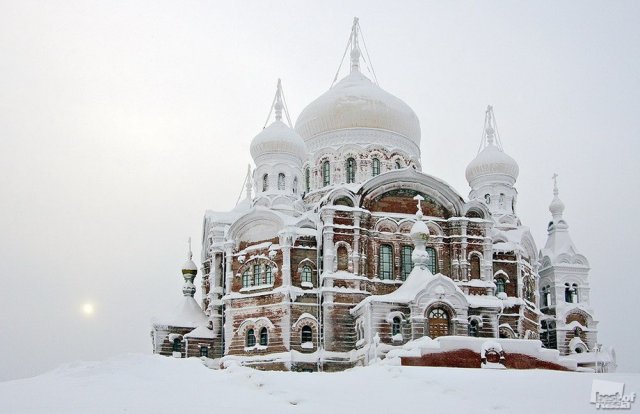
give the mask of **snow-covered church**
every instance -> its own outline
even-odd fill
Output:
[[[255,166],[246,183],[246,198],[230,211],[204,213],[201,265],[195,265],[190,255],[182,270],[184,281],[182,301],[172,315],[154,322],[151,334],[155,353],[178,357],[197,356],[236,362],[262,369],[333,371],[366,364],[425,336],[437,341],[453,336],[460,344],[492,341],[537,343],[541,349],[552,349],[559,356],[575,360],[578,367],[615,369],[614,352],[597,344],[597,321],[589,300],[589,264],[571,240],[563,204],[554,185],[547,241],[541,251],[516,213],[518,163],[504,152],[496,127],[492,107],[487,108],[480,150],[465,170],[470,192],[467,200],[440,178],[422,172],[420,148],[421,132],[419,119],[410,107],[363,74],[359,23],[355,18],[348,44],[350,73],[304,109],[292,128],[279,81],[272,108],[274,121],[253,138],[250,149]],[[194,299],[197,273],[201,272],[201,305]]]

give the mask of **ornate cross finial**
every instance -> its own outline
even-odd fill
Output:
[[[554,182],[554,188],[553,192],[556,197],[559,193],[557,183],[558,174],[556,173],[554,173],[552,177],[552,178]]]
[[[275,114],[276,120],[280,121],[282,118],[283,103],[282,102],[282,87],[281,80],[279,77],[277,84],[276,99],[275,106]]]
[[[358,33],[359,19],[356,17],[354,17],[352,28],[351,37],[351,71],[359,71],[360,60],[361,52],[359,47],[358,38]]]
[[[191,260],[192,258],[191,241],[191,237],[189,237],[188,240],[188,260]]]
[[[487,137],[487,141],[489,145],[493,145],[494,139],[494,135],[495,131],[493,125],[492,127],[493,115],[493,107],[489,104],[486,111],[485,124],[485,130]]]

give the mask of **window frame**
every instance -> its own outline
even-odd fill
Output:
[[[356,163],[354,158],[353,157],[349,157],[346,161],[346,182],[349,183],[353,183],[355,182],[356,170]]]
[[[406,280],[413,268],[412,254],[414,249],[413,246],[403,245],[401,248],[401,276],[402,280]]]
[[[305,265],[302,267],[301,274],[301,281],[302,283],[306,282],[314,284],[313,283],[313,271],[310,265]]]
[[[378,278],[382,280],[393,280],[394,276],[393,255],[393,246],[389,244],[380,244],[379,254],[378,273]]]
[[[380,168],[381,164],[379,158],[373,158],[372,161],[372,176],[374,177],[380,174]]]
[[[259,345],[262,346],[268,346],[268,330],[266,327],[262,327],[259,334]]]
[[[323,187],[326,186],[330,185],[331,180],[330,173],[330,163],[328,160],[324,160],[322,164],[322,177]]]
[[[249,328],[251,329],[248,329],[246,334],[245,343],[246,347],[254,347],[256,344],[256,339],[255,332],[253,328]]]
[[[301,344],[304,343],[309,342],[313,342],[313,328],[309,325],[304,325],[301,330]]]

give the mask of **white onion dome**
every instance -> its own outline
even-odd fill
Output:
[[[554,220],[555,221],[562,219],[562,216],[565,209],[565,205],[559,197],[559,192],[557,184],[557,174],[554,174],[553,178],[554,180],[554,191],[553,189],[554,198],[549,206],[549,210],[551,213]]]
[[[305,143],[303,139],[291,128],[279,119],[278,119],[254,137],[251,143],[250,152],[253,159],[257,163],[260,158],[267,155],[276,154],[288,154],[302,161],[306,158],[307,154]]]
[[[465,175],[470,187],[475,188],[475,185],[487,178],[493,182],[503,182],[509,185],[514,185],[519,174],[519,167],[516,161],[493,142],[493,129],[487,130],[488,138],[487,144],[485,148],[479,152],[477,156],[469,163],[466,169]]]
[[[387,92],[371,81],[358,70],[352,70],[351,73],[306,107],[299,116],[295,125],[296,131],[307,141],[313,137],[331,131],[350,128],[366,128],[386,130],[391,131],[406,137],[419,148],[421,135],[419,121],[415,113],[408,105],[398,98]]]

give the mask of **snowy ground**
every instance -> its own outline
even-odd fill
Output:
[[[185,408],[194,413],[232,413],[236,412],[285,413],[398,413],[402,410],[420,410],[445,413],[471,412],[476,413],[496,412],[513,413],[582,413],[597,412],[594,405],[589,404],[592,378],[625,382],[625,393],[640,392],[640,374],[584,374],[534,370],[526,371],[500,371],[488,370],[403,367],[382,365],[355,369],[340,373],[310,373],[262,372],[235,366],[222,371],[208,369],[197,359],[182,360],[148,355],[125,355],[100,362],[85,362],[69,364],[37,377],[0,383],[0,413],[155,413],[175,413]],[[640,400],[632,407],[631,412],[640,412]]]

